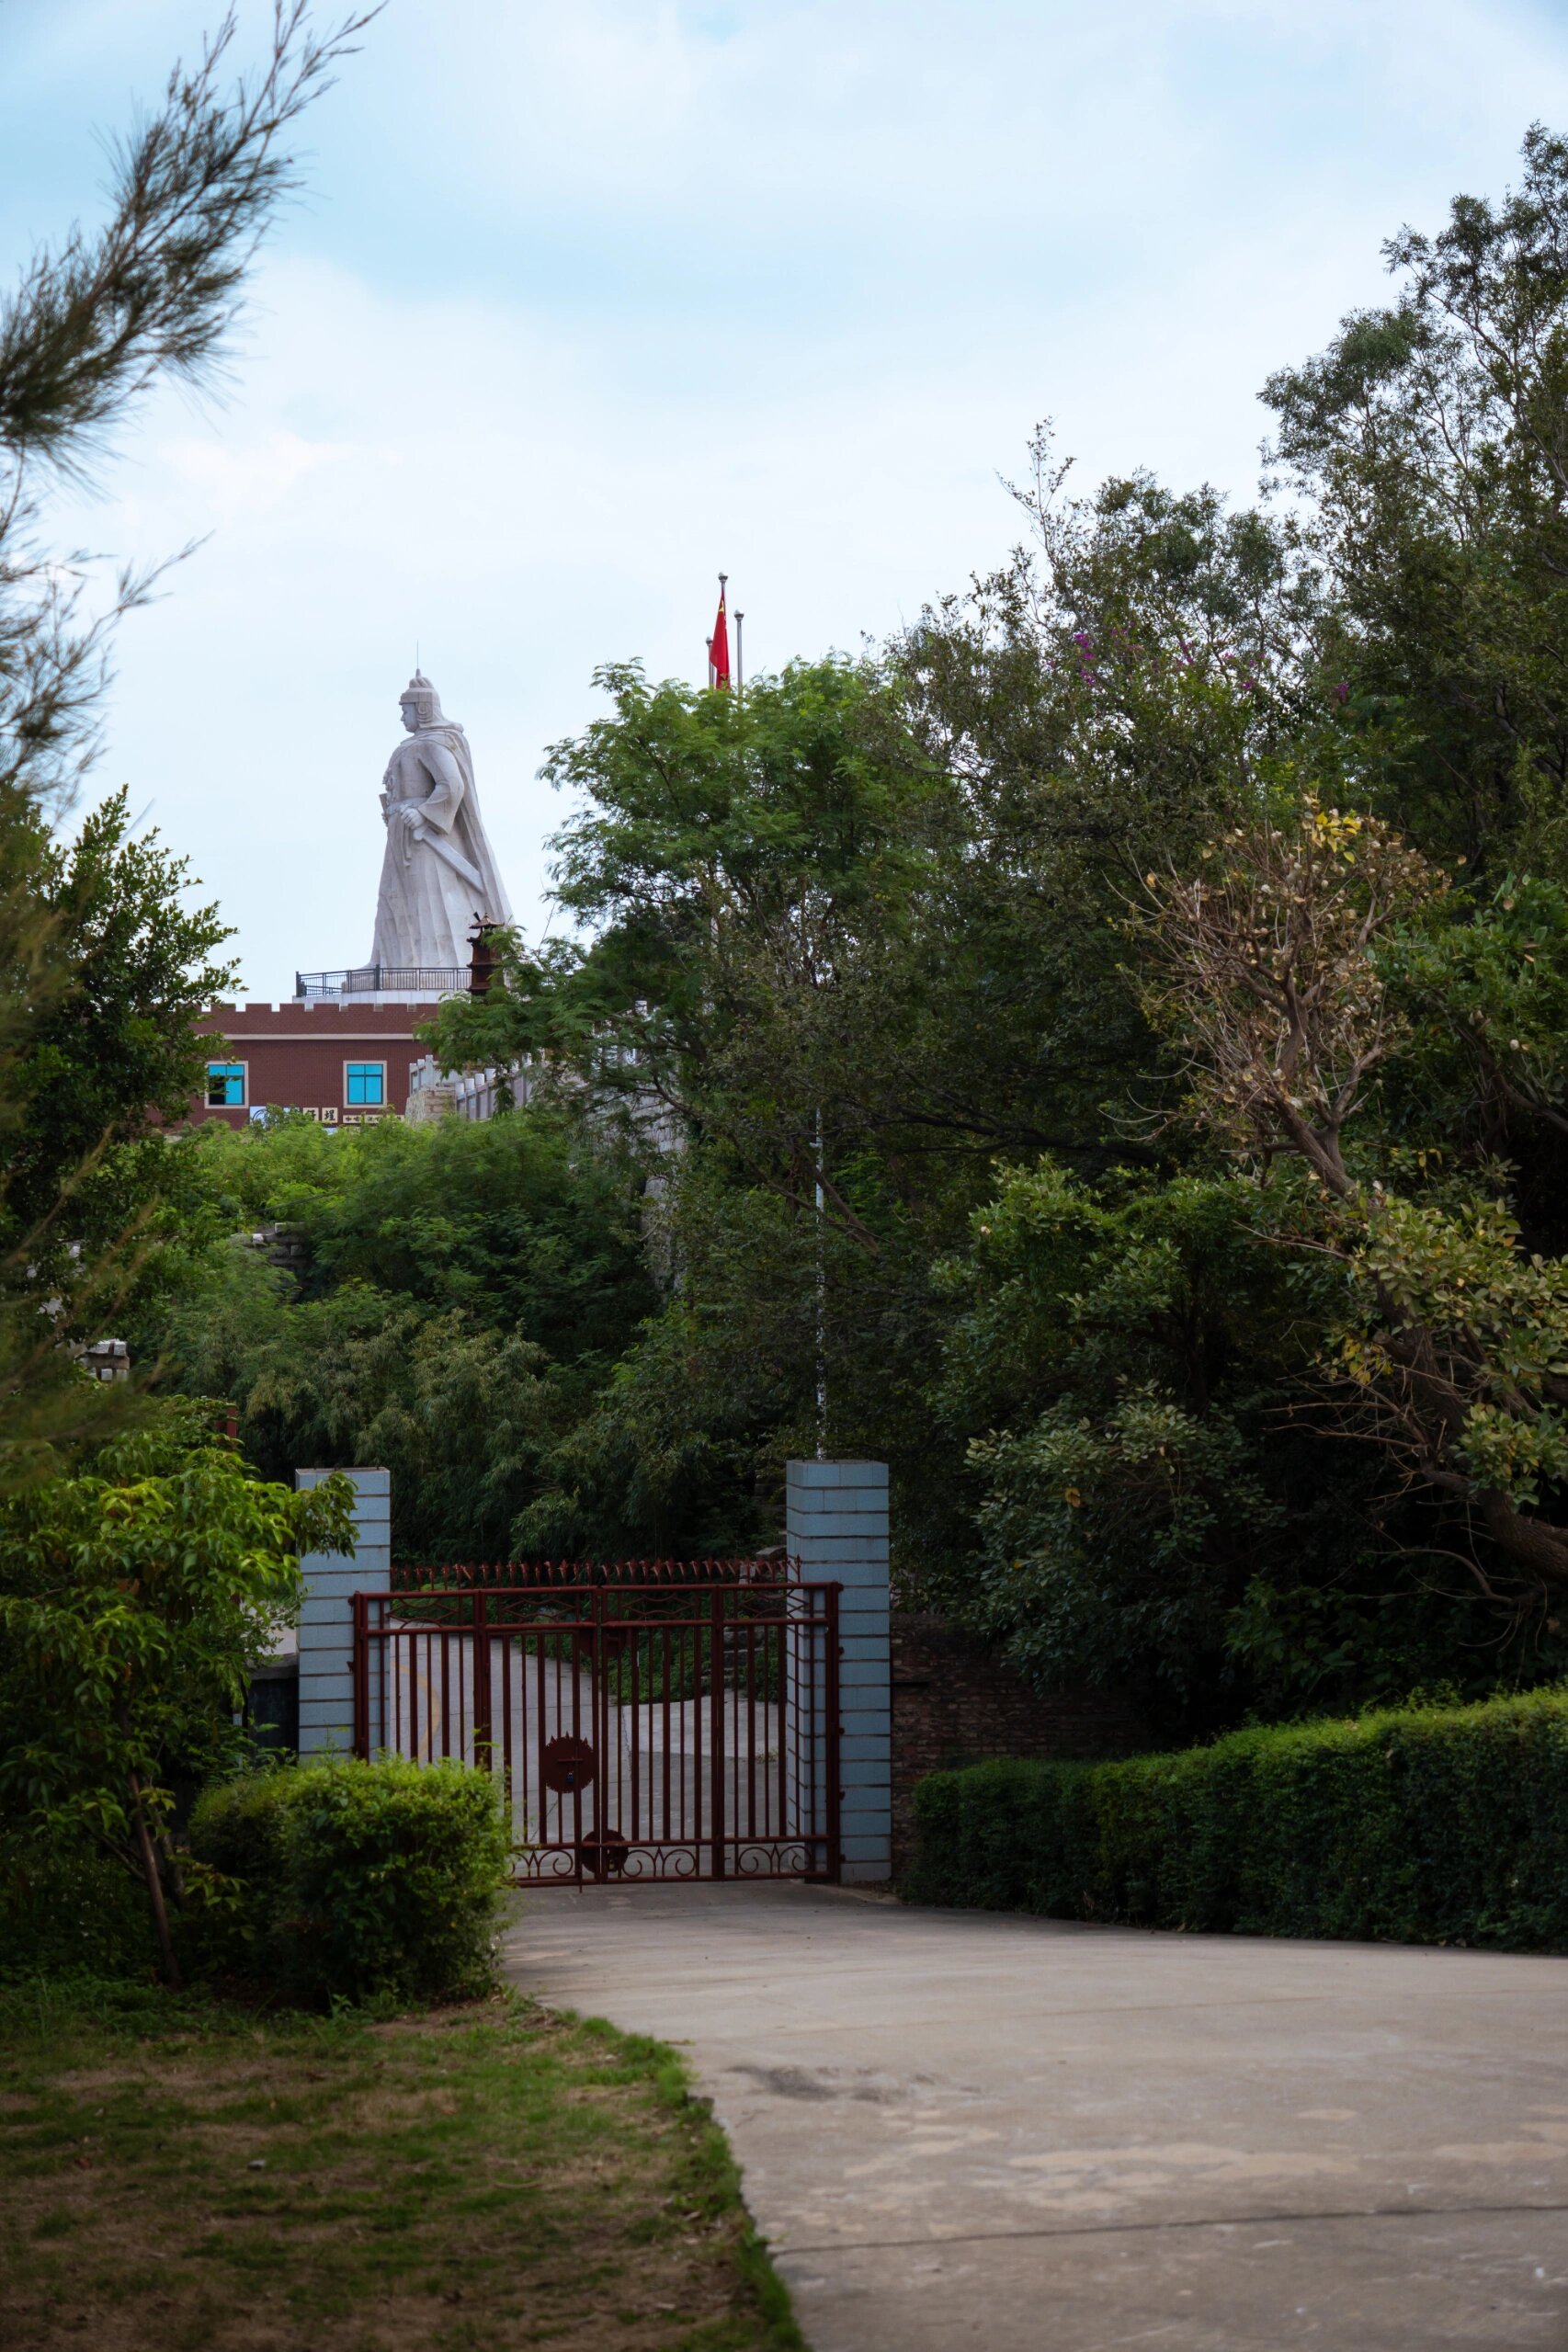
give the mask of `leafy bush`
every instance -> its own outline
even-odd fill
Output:
[[[148,1932],[146,1898],[117,1859],[90,1838],[63,1830],[52,1835],[9,1826],[0,1833],[0,1984],[12,1980],[94,1978],[134,1981],[150,1976],[153,1950]]]
[[[1360,1719],[1240,1732],[1204,1748],[1102,1764],[995,1763],[926,1778],[917,1790],[918,1856],[903,1891],[914,1900],[1160,1927],[1568,1950],[1568,1687],[1467,1707],[1391,1710]]]
[[[498,1792],[490,1775],[460,1765],[335,1759],[221,1782],[204,1793],[192,1814],[189,1843],[197,1859],[236,1885],[234,1904],[213,1904],[212,1954],[290,2001],[446,1997],[482,1990],[491,1982],[493,1937],[509,1848]]]
[[[230,1447],[211,1436],[212,1403],[183,1398],[156,1403],[76,1473],[46,1477],[0,1498],[0,1823],[67,1851],[100,1846],[142,1887],[168,1983],[178,1981],[173,1924],[187,1894],[170,1832],[179,1787],[234,1767],[245,1747],[236,1723],[253,1668],[298,1607],[301,1551],[352,1549],[351,1487],[336,1479],[306,1493],[256,1479]]]

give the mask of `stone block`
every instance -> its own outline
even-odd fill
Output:
[[[867,1460],[827,1460],[812,1458],[796,1458],[787,1464],[787,1475],[790,1485],[803,1492],[848,1485],[880,1486],[885,1494],[888,1483],[888,1471],[885,1463]]]

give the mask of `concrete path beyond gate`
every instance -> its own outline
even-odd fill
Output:
[[[1568,1960],[1473,1952],[1144,1934],[986,1915],[912,1910],[847,1892],[785,1885],[556,1891],[529,1896],[508,1944],[508,1972],[528,1992],[687,2045],[744,2168],[748,2203],[792,2290],[812,2352],[1107,2352],[1131,2346],[1142,2352],[1422,2352],[1437,2346],[1568,2352]]]

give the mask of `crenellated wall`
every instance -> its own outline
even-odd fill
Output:
[[[295,1108],[334,1126],[403,1112],[408,1101],[411,1070],[429,1051],[414,1037],[415,1028],[434,1017],[437,1002],[366,1000],[311,1000],[211,1006],[197,1026],[206,1034],[225,1040],[229,1059],[246,1066],[245,1102],[233,1108],[210,1106],[203,1097],[193,1098],[189,1116],[194,1122],[215,1118],[235,1126],[245,1125],[253,1111],[271,1107]],[[384,1099],[381,1106],[369,1108],[349,1101],[344,1073],[348,1062],[385,1062]]]

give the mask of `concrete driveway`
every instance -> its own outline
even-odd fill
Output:
[[[1144,2352],[1423,2352],[1438,2346],[1568,2351],[1568,1960],[1388,1947],[1158,1935],[977,1914],[912,1910],[850,1892],[785,1885],[552,1891],[528,1897],[506,1949],[511,1977],[540,1997],[686,2045],[743,2165],[749,2205],[791,2288],[812,2352],[1105,2352],[1133,2346]]]

